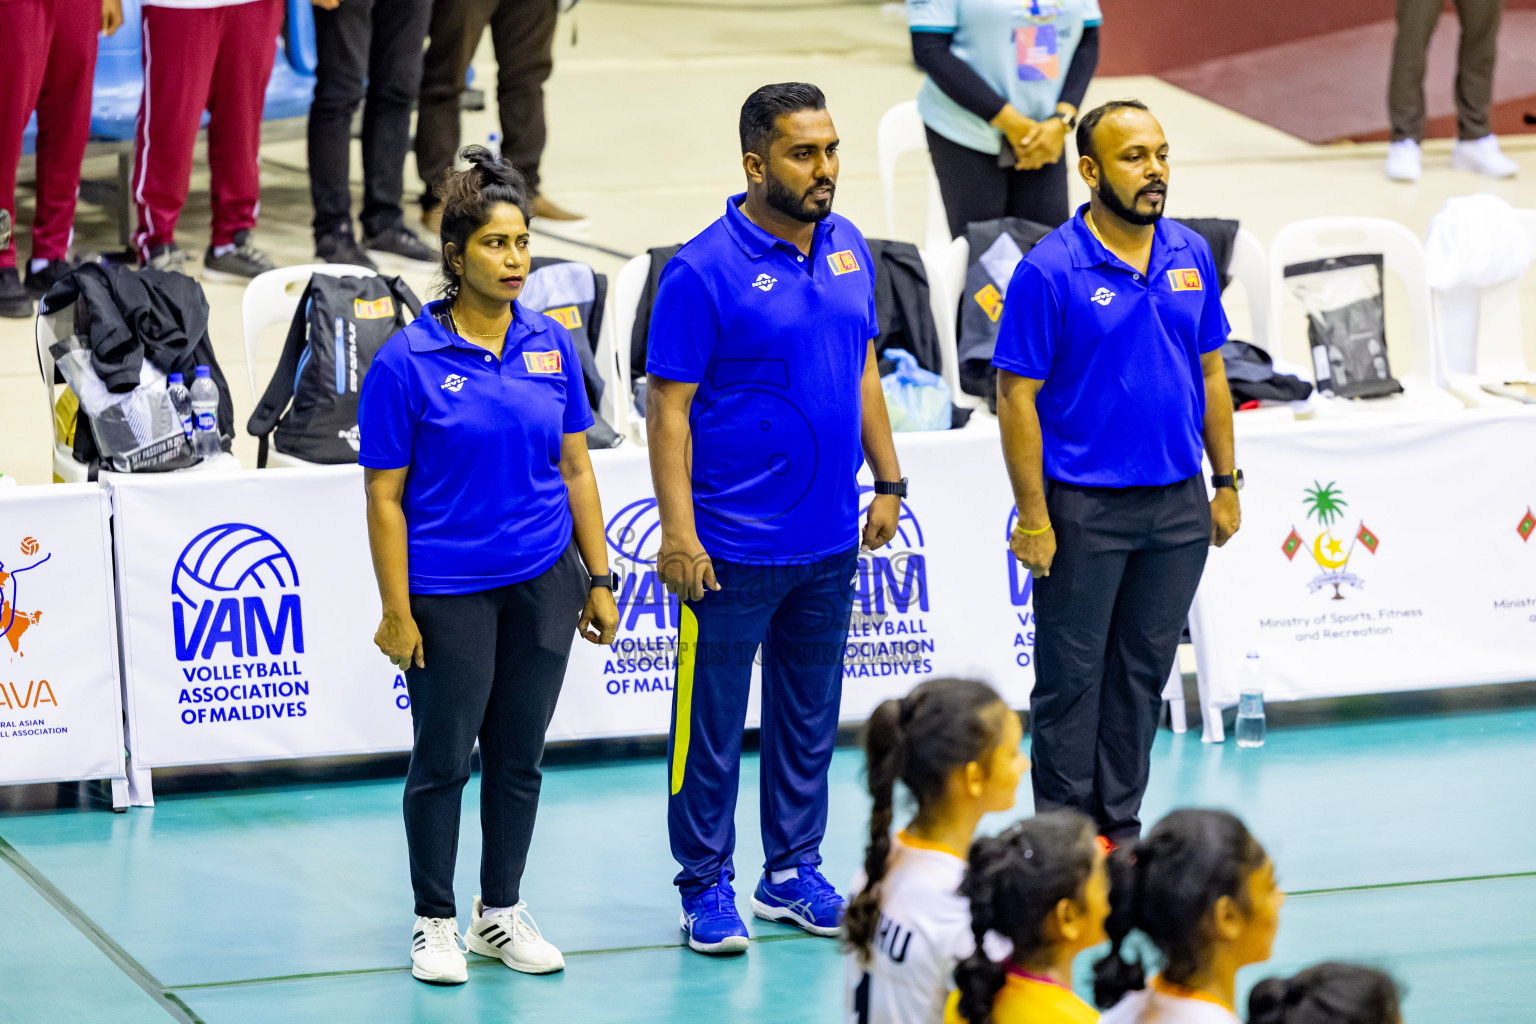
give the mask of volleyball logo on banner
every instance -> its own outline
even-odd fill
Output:
[[[620,618],[620,633],[604,663],[604,685],[607,695],[616,696],[633,693],[658,693],[670,700],[675,674],[678,629],[680,624],[680,598],[668,593],[657,571],[656,560],[661,538],[661,523],[656,498],[650,497],[629,502],[610,518],[606,526],[606,540],[613,555],[613,567],[622,577],[615,599]]]
[[[305,653],[299,572],[289,552],[271,533],[252,525],[232,522],[205,530],[192,539],[178,557],[171,582],[173,641],[184,684],[178,696],[181,723],[188,725],[306,717],[310,685],[296,656]]]
[[[855,583],[855,597],[843,667],[844,681],[860,678],[902,676],[920,677],[931,674],[935,643],[925,615],[931,611],[923,531],[909,504],[902,500],[895,535],[886,547],[874,552],[860,552]],[[872,486],[860,484],[860,516],[861,522],[874,496]]]
[[[1025,668],[1032,667],[1035,643],[1035,616],[1032,604],[1034,574],[1021,565],[1008,546],[1018,522],[1018,510],[1015,504],[1010,509],[1004,531],[1005,549],[1004,556],[1007,562],[1010,601],[1015,619],[1014,632],[1011,647],[1016,665]]]
[[[41,546],[35,538],[27,536],[17,546],[22,559],[0,559],[0,638],[4,641],[0,648],[8,652],[7,659],[20,669],[19,659],[25,658],[26,635],[43,620],[44,611],[28,600],[23,575],[39,568],[51,560],[51,553],[40,554]],[[46,719],[39,717],[45,709],[57,709],[59,704],[52,685],[47,679],[32,678],[20,679],[8,672],[0,684],[0,739],[23,735],[40,735],[49,727]]]

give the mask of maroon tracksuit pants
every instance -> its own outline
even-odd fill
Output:
[[[188,194],[194,147],[202,112],[209,111],[208,154],[211,175],[212,245],[232,244],[235,234],[256,225],[260,190],[258,162],[262,111],[283,14],[282,0],[252,0],[230,6],[188,9],[144,5],[142,34],[145,86],[138,117],[132,190],[139,226],[134,241],[145,263],[152,248],[174,242],[176,224]]]
[[[70,243],[82,161],[89,134],[91,95],[101,18],[101,0],[0,0],[0,42],[6,53],[6,69],[0,73],[0,204],[15,218],[16,177],[26,123],[35,109],[39,119],[36,146],[36,199],[31,252],[32,258],[63,259]],[[16,267],[16,246],[12,240],[0,252],[0,269]]]

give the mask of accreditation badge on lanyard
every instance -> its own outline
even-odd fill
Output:
[[[1017,73],[1020,81],[1054,81],[1060,77],[1058,37],[1056,21],[1061,12],[1060,4],[1054,0],[1023,0],[1025,23],[1014,30],[1017,58]]]

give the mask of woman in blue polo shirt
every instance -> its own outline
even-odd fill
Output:
[[[529,269],[527,220],[532,198],[520,173],[477,146],[463,151],[470,169],[451,176],[444,187],[442,237],[445,296],[379,350],[364,382],[359,413],[370,541],[384,612],[375,642],[406,676],[415,733],[403,803],[417,916],[412,945],[413,974],[422,981],[453,985],[467,980],[452,887],[463,788],[477,737],[482,755],[482,893],[474,901],[466,947],[525,973],[558,972],[565,964],[559,951],[541,936],[518,892],[537,810],[545,732],[557,702],[574,633],[596,644],[612,644],[619,623],[607,561],[602,512],[583,433],[593,422],[572,340],[562,325],[515,302]]]
[[[1100,13],[1098,0],[906,0],[914,60],[927,75],[917,100],[952,236],[962,235],[967,224],[1010,216],[1054,227],[1068,219],[1067,166],[1062,156],[1066,135],[1072,128],[1098,61]]]

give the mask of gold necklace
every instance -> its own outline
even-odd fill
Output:
[[[475,337],[491,339],[504,338],[511,325],[510,317],[507,327],[498,332],[488,333],[490,334],[463,330],[458,323],[451,307],[449,308],[448,314],[455,333],[462,335],[468,334]]]

